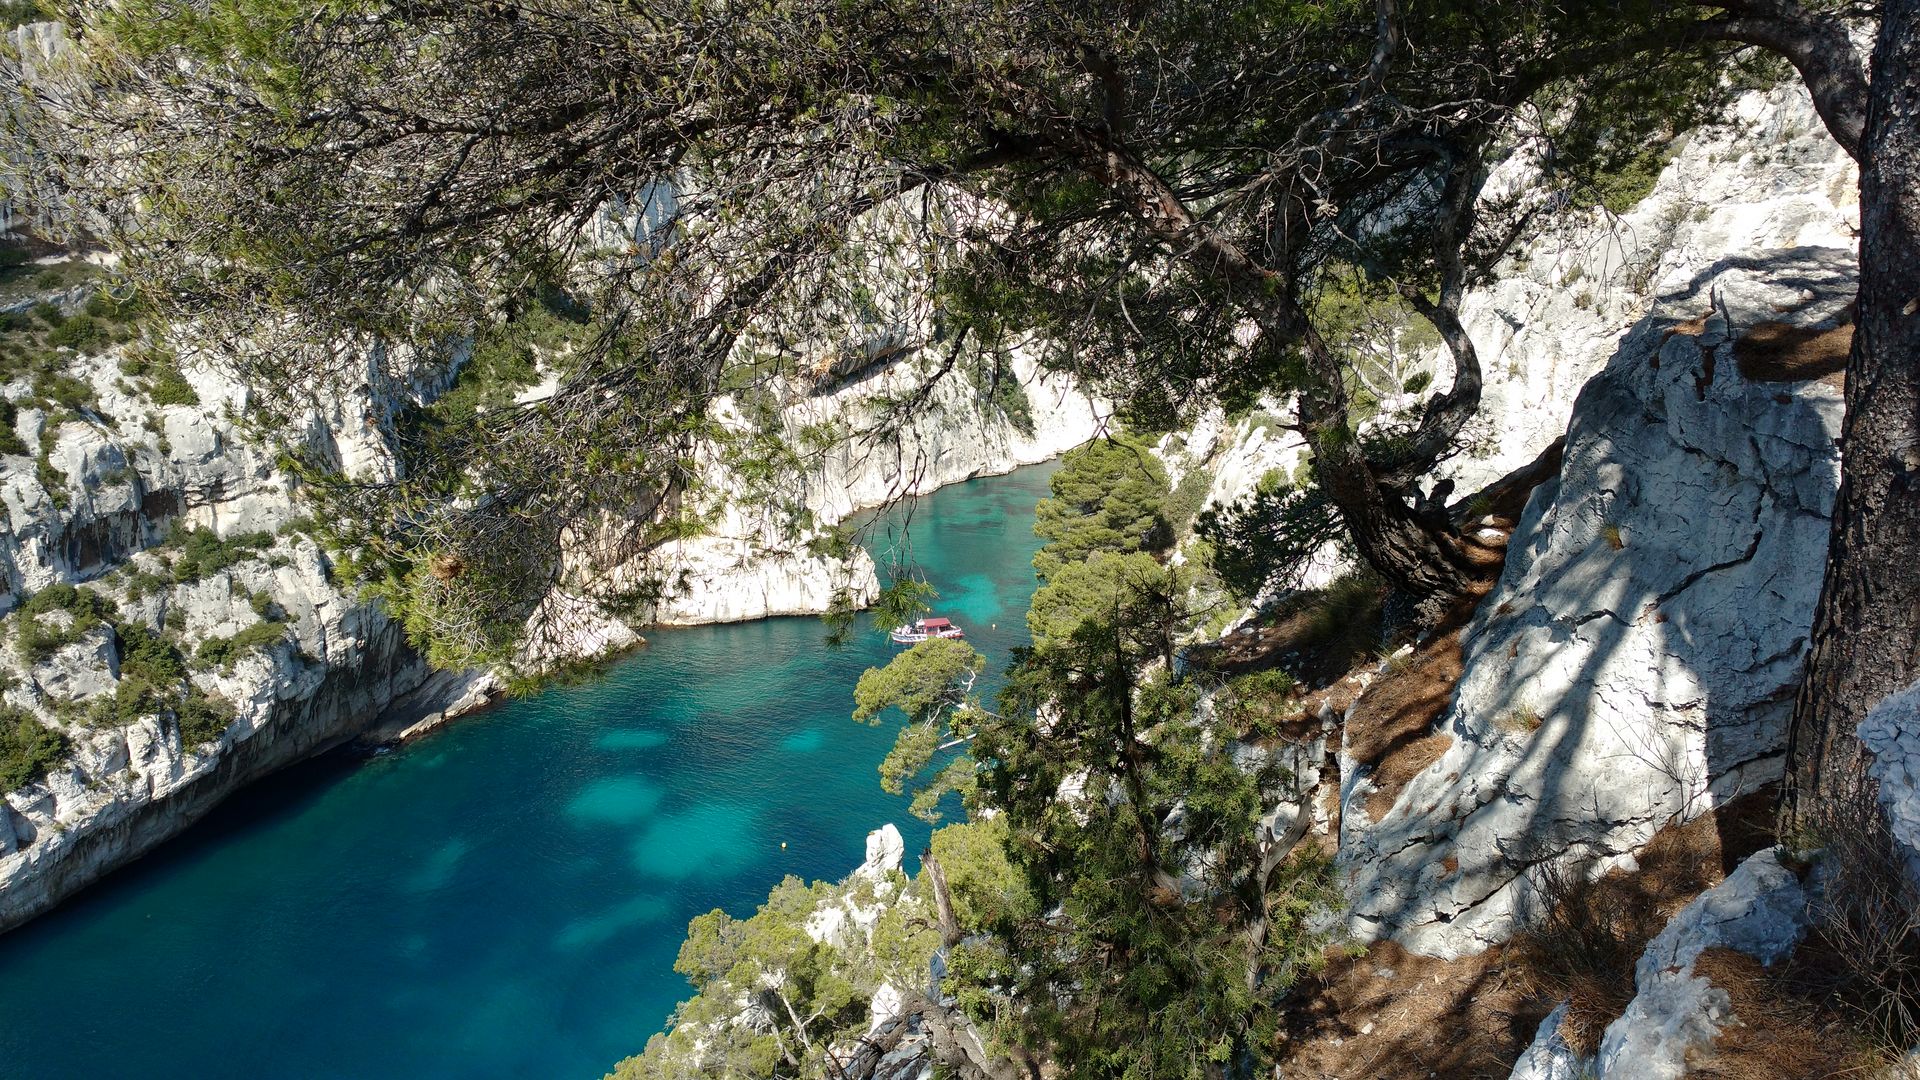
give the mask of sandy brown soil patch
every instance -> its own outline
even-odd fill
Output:
[[[1501,949],[1453,962],[1415,955],[1390,942],[1382,942],[1360,957],[1334,956],[1325,970],[1302,987],[1302,1000],[1288,1008],[1289,1024],[1278,1052],[1281,1074],[1292,1080],[1422,1080],[1431,1077],[1470,1079],[1507,1077],[1513,1061],[1545,1014],[1504,970]]]
[[[1767,382],[1821,380],[1837,388],[1844,386],[1843,374],[1854,336],[1851,323],[1827,328],[1806,328],[1778,322],[1762,322],[1734,343],[1734,353],[1739,372],[1749,380]]]
[[[1376,766],[1402,747],[1426,735],[1447,704],[1463,671],[1461,640],[1463,630],[1457,626],[1417,647],[1409,658],[1387,661],[1387,666],[1361,694],[1346,724],[1344,750],[1361,766]]]
[[[1859,1049],[1858,1036],[1831,1013],[1799,995],[1783,972],[1770,972],[1753,957],[1727,948],[1711,948],[1699,954],[1692,970],[1728,994],[1734,1021],[1724,1026],[1710,1049],[1688,1055],[1689,1076],[1707,1080],[1824,1080],[1831,1077],[1860,1075],[1873,1061]]]
[[[1434,723],[1444,713],[1463,670],[1461,640],[1464,628],[1456,626],[1418,646],[1410,657],[1390,661],[1354,704],[1345,726],[1343,748],[1360,766],[1372,768],[1371,780],[1376,790],[1367,799],[1369,817],[1378,821],[1409,781],[1439,758],[1453,741],[1449,736],[1431,731]]]
[[[1366,798],[1366,809],[1369,820],[1380,821],[1389,812],[1408,783],[1444,755],[1454,742],[1450,735],[1435,733],[1412,741],[1394,752],[1376,768],[1370,778],[1375,788]]]

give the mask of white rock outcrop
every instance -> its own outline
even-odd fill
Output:
[[[294,479],[241,426],[252,405],[245,389],[209,369],[184,370],[198,403],[157,406],[121,371],[117,354],[67,357],[67,372],[93,389],[90,408],[54,421],[23,380],[0,389],[17,406],[16,434],[28,448],[45,447],[47,468],[21,455],[0,458],[0,616],[50,585],[82,583],[117,601],[120,621],[171,633],[190,660],[201,643],[245,633],[264,622],[259,603],[270,601],[285,629],[279,639],[226,665],[194,663],[193,684],[234,704],[237,716],[217,743],[182,747],[175,722],[159,717],[93,728],[78,717],[114,694],[121,678],[112,635],[102,629],[32,665],[0,651],[0,668],[17,668],[18,681],[0,699],[64,731],[71,759],[44,779],[0,798],[0,929],[19,923],[178,831],[232,790],[284,765],[371,730],[380,738],[409,737],[486,703],[497,686],[485,673],[430,673],[377,603],[348,595],[333,582],[326,554],[300,530]],[[1045,459],[1090,436],[1099,421],[1095,404],[1027,367],[1023,369],[1034,423],[1028,435],[978,400],[962,378],[944,379],[931,396],[938,407],[906,428],[887,452],[825,461],[792,496],[819,527],[873,503]],[[716,533],[673,550],[679,590],[659,614],[661,622],[692,623],[823,612],[839,598],[863,604],[877,587],[872,560],[860,549],[843,558],[788,541],[783,548],[749,509],[723,501]],[[429,398],[445,386],[446,373],[389,380],[369,356],[366,382],[306,418],[306,453],[354,476],[392,475],[392,422],[408,402]],[[785,415],[790,433],[916,383],[911,356],[872,369],[835,394],[801,399]],[[576,598],[556,596],[550,606],[568,629],[558,646],[570,657],[619,650],[639,641],[635,630]],[[216,572],[176,582],[166,538],[180,525],[227,538],[265,534],[268,538]]]
[[[1512,540],[1505,572],[1468,631],[1464,676],[1438,728],[1454,740],[1440,759],[1410,782],[1381,821],[1368,820],[1362,797],[1345,801],[1340,856],[1352,879],[1352,927],[1363,937],[1392,936],[1416,952],[1449,957],[1473,953],[1507,937],[1530,896],[1526,868],[1550,860],[1576,863],[1595,873],[1623,863],[1662,826],[1694,817],[1779,775],[1785,726],[1818,591],[1838,466],[1840,393],[1822,382],[1749,382],[1737,368],[1734,342],[1762,321],[1817,328],[1840,318],[1854,291],[1850,252],[1805,249],[1750,257],[1708,276],[1637,327],[1576,402],[1561,476],[1536,491]]]
[[[1567,1044],[1560,1031],[1568,1006],[1563,1002],[1550,1012],[1538,1028],[1535,1037],[1516,1062],[1508,1080],[1593,1080],[1591,1060],[1577,1053]]]
[[[1709,948],[1732,949],[1770,966],[1794,949],[1810,925],[1812,898],[1795,873],[1780,863],[1777,847],[1751,855],[1727,879],[1690,902],[1651,942],[1635,966],[1635,995],[1621,1016],[1606,1027],[1597,1056],[1588,1060],[1569,1051],[1557,1032],[1566,1007],[1557,1008],[1542,1024],[1534,1042],[1516,1065],[1511,1080],[1678,1080],[1687,1074],[1688,1054],[1707,1049],[1728,1024],[1766,1024],[1772,1017],[1734,1015],[1727,992],[1693,970],[1696,959]]]
[[[804,930],[815,940],[843,948],[862,948],[870,937],[877,922],[894,900],[904,854],[904,841],[896,826],[889,823],[869,833],[865,843],[866,858],[842,884],[846,887],[833,899],[822,904],[804,923]]]
[[[1794,949],[1809,925],[1809,897],[1795,874],[1779,862],[1777,848],[1753,854],[1724,881],[1689,903],[1650,943],[1635,967],[1636,997],[1604,1033],[1596,1064],[1598,1076],[1652,1080],[1677,1080],[1686,1074],[1688,1051],[1710,1045],[1723,1026],[1734,1021],[1726,992],[1692,971],[1695,960],[1708,948],[1730,948],[1770,965]],[[1745,1017],[1745,1022],[1766,1023],[1771,1017]]]
[[[1724,270],[1779,250],[1807,248],[1854,249],[1858,230],[1857,168],[1827,132],[1798,79],[1765,91],[1748,92],[1718,121],[1686,133],[1650,193],[1624,215],[1594,213],[1568,220],[1509,259],[1489,285],[1468,292],[1460,316],[1475,344],[1485,372],[1483,417],[1471,450],[1448,467],[1462,494],[1531,461],[1565,430],[1570,406],[1588,380],[1609,364],[1624,334],[1674,294],[1705,298],[1702,283]],[[1528,184],[1532,163],[1518,155],[1497,168],[1488,188]],[[1443,362],[1438,385],[1450,382]]]
[[[1872,754],[1867,770],[1878,786],[1880,802],[1885,811],[1893,840],[1901,846],[1911,878],[1920,883],[1920,683],[1886,697],[1870,711],[1857,728],[1858,737]]]

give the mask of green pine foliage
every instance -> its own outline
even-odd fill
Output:
[[[1255,599],[1275,583],[1292,584],[1310,559],[1329,544],[1350,548],[1347,533],[1336,509],[1313,482],[1294,484],[1275,470],[1262,477],[1253,493],[1226,506],[1210,507],[1198,516],[1194,532],[1209,545],[1211,568],[1232,595],[1243,602]]]
[[[60,325],[51,330],[47,336],[48,343],[56,347],[70,348],[83,354],[92,354],[100,352],[113,342],[113,332],[107,324],[89,314],[83,312],[66,318]]]
[[[172,575],[174,584],[189,584],[225,570],[272,547],[274,543],[273,534],[264,531],[240,534],[222,538],[211,529],[189,527],[176,522],[166,541],[168,547],[178,549],[172,560]]]
[[[838,885],[787,878],[750,919],[736,919],[717,909],[692,921],[675,967],[695,987],[695,996],[678,1006],[667,1031],[653,1037],[642,1054],[618,1063],[608,1080],[739,1080],[830,1075],[825,1056],[828,1047],[843,1046],[866,1032],[872,995],[882,983],[909,989],[924,986],[940,939],[934,925],[932,887],[924,871],[910,879],[897,870],[880,882],[858,876]],[[1037,911],[1021,877],[1005,858],[1005,826],[990,821],[948,826],[934,833],[930,847],[943,869],[957,914],[967,925],[982,925],[992,919],[1033,916]],[[850,929],[850,943],[814,941],[805,925],[818,910],[850,902],[866,907],[885,904],[869,936]],[[753,1026],[738,1022],[744,1000],[765,1023]]]
[[[986,665],[985,657],[963,640],[933,638],[902,652],[885,666],[865,671],[855,688],[853,720],[877,725],[882,714],[896,708],[910,720],[879,767],[883,789],[897,795],[913,790],[912,812],[930,822],[940,819],[939,803],[951,791],[970,796],[975,771],[970,760],[961,754],[927,780],[920,779],[945,743],[963,741],[971,731],[964,714],[973,682]]]
[[[67,745],[65,736],[21,710],[0,706],[0,793],[9,792],[44,778],[48,771],[65,756]]]
[[[1045,645],[1068,640],[1082,623],[1110,621],[1128,602],[1128,598],[1153,589],[1179,588],[1185,579],[1150,553],[1142,551],[1124,552],[1095,550],[1085,559],[1062,564],[1033,596],[1026,621],[1036,644]]]
[[[1034,560],[1035,572],[1046,581],[1065,564],[1083,560],[1096,551],[1129,552],[1160,550],[1170,543],[1173,535],[1164,509],[1169,485],[1163,466],[1146,441],[1129,435],[1099,439],[1068,453],[1050,482],[1051,497],[1041,501],[1036,508],[1035,532],[1046,542]]]

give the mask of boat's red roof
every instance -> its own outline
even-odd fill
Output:
[[[928,618],[921,621],[924,628],[931,629],[948,628],[951,624],[949,619],[943,618]]]

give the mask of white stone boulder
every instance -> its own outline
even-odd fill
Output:
[[[1605,1029],[1596,1065],[1598,1077],[1622,1080],[1677,1080],[1685,1075],[1688,1051],[1709,1047],[1722,1028],[1734,1019],[1726,992],[1692,971],[1695,959],[1708,948],[1730,948],[1770,965],[1791,951],[1808,927],[1809,898],[1795,874],[1778,862],[1778,848],[1751,855],[1728,879],[1694,900],[1655,937],[1635,967],[1636,995],[1622,1015]],[[1770,1017],[1744,1017],[1743,1022],[1765,1024]]]
[[[1902,848],[1911,877],[1920,882],[1920,682],[1889,696],[1874,707],[1858,726],[1857,735],[1873,755],[1867,769],[1878,785],[1880,802],[1885,810],[1892,837]]]
[[[897,827],[890,822],[869,833],[866,842],[866,859],[856,871],[857,875],[880,880],[902,867],[904,856],[904,840]]]

